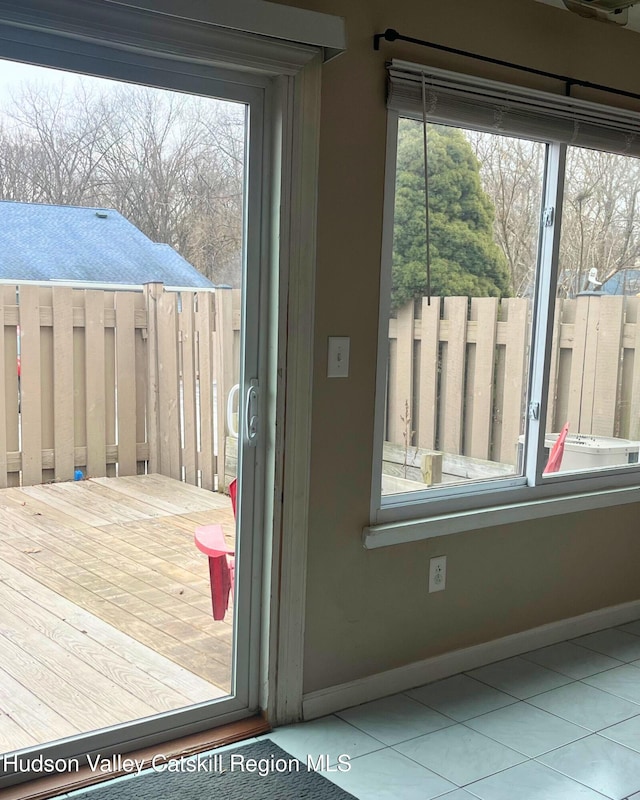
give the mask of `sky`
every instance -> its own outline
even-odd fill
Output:
[[[21,63],[0,58],[0,119],[6,119],[4,110],[10,105],[13,96],[20,96],[20,90],[23,85],[35,84],[52,90],[63,85],[66,91],[72,93],[76,85],[81,84],[87,88],[94,88],[98,90],[123,82],[75,73],[64,70]],[[222,112],[225,107],[234,106],[237,110],[239,103],[211,98],[203,98],[201,102],[215,104]],[[155,88],[156,92],[163,93],[172,91],[159,88]]]
[[[81,79],[72,73],[59,70],[4,60],[0,60],[0,100],[10,99],[12,90],[22,84],[35,81],[58,86],[61,81],[70,86]],[[104,79],[83,76],[83,79],[101,85],[112,82]]]

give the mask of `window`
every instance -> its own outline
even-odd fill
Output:
[[[373,479],[372,526],[365,530],[365,545],[375,546],[515,519],[640,499],[640,270],[640,116],[612,108],[393,61],[390,67],[388,173],[377,397],[376,467]]]

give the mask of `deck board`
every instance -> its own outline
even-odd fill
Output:
[[[198,524],[221,523],[231,544],[236,530],[229,499],[158,475],[126,478],[110,478],[0,490],[0,748],[1,753],[223,696],[229,692],[232,652],[231,614],[224,623],[212,620],[207,560],[194,546],[193,531]]]

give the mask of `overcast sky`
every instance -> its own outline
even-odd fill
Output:
[[[64,81],[65,85],[71,86],[80,78],[71,73],[59,70],[4,60],[0,60],[0,99],[10,98],[12,90],[24,83],[32,82],[47,83],[54,85]],[[83,80],[103,84],[111,82],[104,79],[83,76]]]

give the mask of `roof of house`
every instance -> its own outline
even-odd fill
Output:
[[[115,210],[107,209],[0,201],[0,278],[26,280],[46,280],[95,281],[102,283],[139,284],[150,282],[161,282],[169,286],[210,288],[214,285],[169,245],[156,243]]]
[[[603,283],[600,289],[604,294],[615,295],[629,295],[636,296],[640,290],[640,270],[631,268],[621,270],[615,274],[608,280]]]

